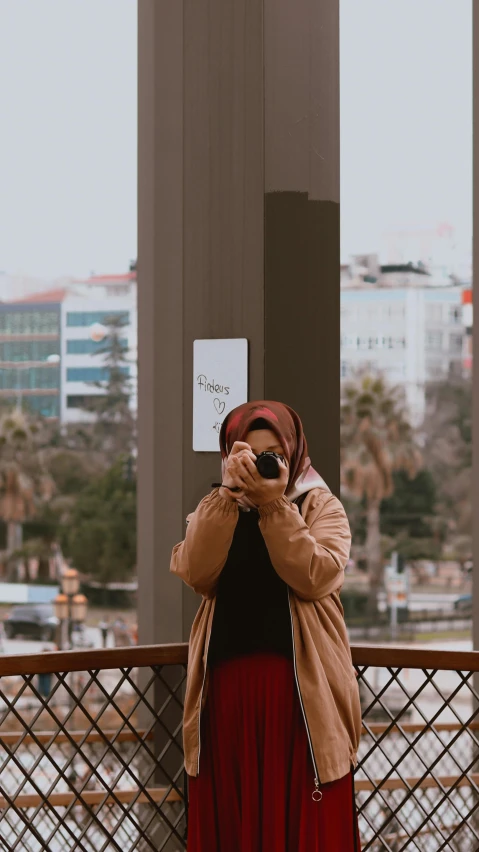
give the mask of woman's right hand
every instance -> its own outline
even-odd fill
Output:
[[[245,484],[240,475],[242,469],[239,461],[247,455],[255,463],[256,457],[252,451],[251,446],[244,442],[235,442],[229,455],[226,461],[222,479],[223,484],[219,492],[222,497],[229,500],[237,500],[243,496],[245,491]],[[239,491],[231,491],[230,488],[239,488]]]

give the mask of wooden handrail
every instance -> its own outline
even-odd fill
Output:
[[[438,787],[440,784],[445,788],[454,786],[458,787],[471,786],[472,781],[476,786],[479,782],[479,773],[471,773],[462,777],[459,775],[437,776],[438,777],[428,776],[424,778],[420,776],[414,777],[408,777],[404,779],[398,778],[390,778],[386,779],[376,778],[372,780],[355,778],[354,783],[356,792],[365,791],[370,791],[404,789],[408,789],[416,786],[421,789]]]
[[[428,669],[479,672],[479,651],[456,651],[416,648],[410,648],[405,646],[351,645],[353,664],[362,666],[385,667],[417,669]]]
[[[138,788],[134,789],[114,789],[114,797],[107,790],[89,790],[76,794],[71,791],[60,793],[54,793],[44,798],[39,794],[21,794],[12,797],[16,808],[36,808],[43,804],[53,807],[67,807],[75,802],[79,805],[85,804],[90,806],[121,803],[128,804],[134,800],[138,804],[151,804],[151,799],[156,803],[161,803],[167,792],[166,788],[146,788],[140,792]],[[169,803],[182,801],[182,797],[174,790],[168,793],[165,801]],[[4,797],[0,796],[0,809],[9,808],[9,803]]]
[[[111,649],[99,649],[42,653],[33,655],[10,655],[0,656],[0,677],[13,676],[105,670],[128,668],[186,664],[188,657],[188,643],[123,647]]]
[[[0,656],[0,677],[7,676],[33,675],[47,673],[105,670],[156,666],[163,665],[186,665],[188,658],[188,643],[158,645],[45,653],[33,655],[18,655]],[[397,646],[359,645],[351,645],[352,659],[355,665],[362,666],[463,671],[479,672],[479,651],[455,651],[428,649],[420,649]]]
[[[34,735],[16,731],[0,731],[0,744],[12,748],[22,741],[22,745],[38,744],[43,745],[48,744],[53,739],[53,745],[61,745],[72,741],[85,744],[102,743],[106,740],[116,744],[122,742],[138,743],[140,741],[151,741],[155,738],[153,731],[139,729],[134,732],[127,729],[119,730],[108,730],[96,731],[74,730],[68,733],[56,729],[49,731],[35,731]],[[438,732],[447,732],[451,733],[464,730],[473,731],[479,730],[479,722],[473,721],[467,725],[463,725],[457,722],[436,722],[431,728],[423,723],[401,723],[400,727],[389,723],[369,722],[367,728],[363,725],[362,736],[367,736],[371,733],[377,735],[382,734],[387,730],[389,734],[402,732],[409,733],[420,733],[429,729]]]
[[[86,805],[90,806],[120,803],[126,805],[135,799],[136,803],[149,804],[153,801],[158,804],[163,800],[167,792],[167,788],[148,788],[140,792],[138,788],[130,789],[113,789],[114,796],[105,790],[89,790],[76,794],[71,791],[50,794],[44,798],[39,794],[35,793],[21,794],[13,797],[15,807],[27,809],[39,807],[43,804],[52,807],[67,807],[76,802],[79,806]],[[474,773],[462,778],[458,775],[431,777],[422,778],[418,777],[379,779],[355,779],[354,785],[356,793],[377,790],[403,790],[416,786],[421,789],[432,788],[442,785],[445,789],[453,786],[460,787],[467,787],[479,783],[479,774]],[[182,802],[182,796],[172,789],[166,796],[165,803]],[[9,803],[4,797],[0,796],[0,809],[9,808]]]
[[[36,731],[32,734],[26,734],[22,731],[0,731],[0,744],[12,748],[22,741],[22,746],[34,744],[47,745],[53,739],[52,745],[59,745],[72,742],[85,744],[102,743],[106,741],[117,744],[121,742],[130,742],[134,743],[150,741],[154,739],[153,731],[147,732],[141,728],[134,732],[127,729],[118,731],[114,730],[90,731],[75,730],[67,733],[56,729],[49,731]]]

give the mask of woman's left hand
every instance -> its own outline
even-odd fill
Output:
[[[287,464],[278,459],[278,463],[280,470],[280,476],[276,479],[268,479],[264,478],[260,475],[254,462],[247,456],[243,456],[237,460],[237,472],[244,486],[244,493],[255,506],[261,506],[283,497],[288,483],[289,473]]]

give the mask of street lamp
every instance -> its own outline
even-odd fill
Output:
[[[66,568],[61,575],[61,583],[62,593],[58,594],[54,601],[55,612],[56,616],[60,622],[60,645],[63,646],[64,628],[66,622],[67,628],[68,646],[72,648],[72,639],[73,625],[83,623],[86,619],[88,602],[86,597],[79,593],[80,580],[78,572],[73,568]]]
[[[88,602],[86,597],[79,592],[80,578],[77,570],[73,568],[65,568],[61,575],[61,583],[62,591],[54,600],[55,613],[60,622],[60,646],[63,651],[64,624],[67,624],[68,647],[72,649],[72,635],[73,625],[83,623],[86,619]],[[69,701],[69,709],[68,713],[73,730],[75,726],[75,697],[77,690],[75,686],[75,673],[71,672],[70,678]],[[68,778],[73,785],[78,778],[75,763],[77,749],[72,741],[72,753]]]
[[[76,595],[78,593],[80,584],[79,576],[77,570],[73,568],[66,568],[63,573],[61,579],[62,590],[65,595],[70,596]]]
[[[73,623],[83,623],[86,619],[88,603],[87,598],[82,594],[77,594],[72,597],[71,602],[71,615]]]

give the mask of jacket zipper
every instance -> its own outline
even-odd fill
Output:
[[[308,723],[305,711],[297,674],[296,657],[294,632],[294,628],[290,597],[289,587],[287,588],[288,602],[290,612],[292,636],[293,648],[293,658],[295,679],[306,729],[313,765],[315,771],[314,784],[315,786],[312,795],[313,802],[320,802],[323,796],[322,792],[319,788],[320,784],[320,780],[315,757]]]
[[[202,709],[203,693],[206,679],[209,647],[211,636],[211,629],[210,634],[208,638],[208,643],[206,649],[203,681],[200,696],[198,720],[198,752],[197,771],[198,776],[199,774],[200,759],[201,747],[201,713]]]

